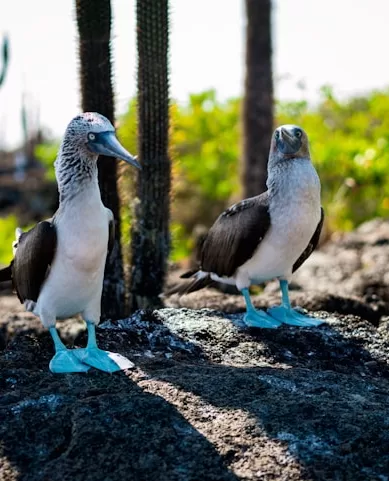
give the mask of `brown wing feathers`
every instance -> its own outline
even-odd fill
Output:
[[[265,193],[259,196],[247,199],[236,204],[221,214],[214,224],[211,228],[204,242],[202,251],[201,268],[203,271],[216,273],[220,277],[224,276],[229,277],[233,276],[237,268],[242,265],[253,256],[255,251],[267,232],[270,225],[270,220],[268,200],[268,195],[266,191]]]
[[[12,273],[12,281],[20,301],[23,302],[28,299],[36,302],[38,298],[41,287],[46,277],[47,271],[53,260],[56,248],[57,240],[55,227],[51,222],[46,221],[38,223],[34,228],[20,236],[14,260],[11,265]]]
[[[268,196],[267,192],[259,196],[247,199],[234,205],[221,214],[210,229],[204,241],[201,252],[200,267],[203,272],[196,275],[196,271],[191,271],[183,274],[181,278],[188,278],[192,277],[191,282],[182,283],[167,291],[164,295],[169,295],[177,292],[181,294],[193,292],[215,283],[209,275],[204,275],[205,272],[212,272],[221,277],[229,277],[233,275],[238,267],[251,258],[259,244],[265,235],[270,225],[270,216],[268,210]]]

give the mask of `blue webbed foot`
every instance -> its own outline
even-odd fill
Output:
[[[280,279],[280,286],[282,294],[282,305],[268,309],[269,315],[281,323],[294,326],[305,327],[314,327],[319,325],[323,323],[324,321],[310,317],[301,313],[298,309],[293,309],[290,303],[288,289],[288,282],[284,279]]]
[[[324,321],[310,317],[301,313],[297,310],[290,307],[278,306],[269,309],[268,312],[271,317],[275,319],[281,323],[294,326],[305,327],[314,327],[319,325],[323,323]]]
[[[74,350],[74,354],[80,362],[81,362],[102,371],[110,373],[126,369],[130,369],[134,367],[134,364],[122,355],[102,350],[97,347],[96,338],[95,325],[93,322],[87,321],[88,339],[88,343],[86,348]]]
[[[90,367],[84,364],[75,357],[74,352],[76,351],[67,349],[61,340],[56,330],[55,326],[51,326],[49,330],[53,340],[56,353],[50,362],[49,367],[50,371],[54,373],[69,373],[84,372],[88,371]]]
[[[253,310],[248,310],[244,317],[244,321],[246,325],[250,327],[261,328],[268,328],[273,329],[278,328],[281,324],[280,322],[265,313],[266,312]]]
[[[133,368],[134,364],[122,355],[102,350],[96,347],[86,347],[88,348],[74,350],[74,354],[80,362],[81,362],[102,371],[110,373],[121,370]]]
[[[49,366],[50,371],[54,373],[66,373],[87,372],[91,367],[87,365],[78,360],[74,355],[73,350],[63,349],[62,350],[58,350],[54,356],[51,360]]]
[[[246,313],[244,317],[244,321],[246,325],[250,327],[261,328],[269,328],[273,329],[279,327],[281,323],[276,320],[268,315],[263,311],[257,311],[254,307],[251,301],[248,288],[245,288],[241,291],[245,299],[246,305]]]

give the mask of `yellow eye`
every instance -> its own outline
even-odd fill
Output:
[[[301,130],[297,130],[295,134],[297,136],[295,137],[301,138],[302,134]]]

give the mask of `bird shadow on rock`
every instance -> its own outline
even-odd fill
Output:
[[[326,481],[330,479],[365,480],[383,480],[389,471],[389,441],[386,428],[389,411],[388,404],[388,387],[377,382],[368,383],[362,379],[349,379],[329,372],[325,373],[267,368],[230,368],[223,365],[199,369],[194,376],[191,369],[179,368],[163,375],[159,379],[201,399],[203,408],[211,412],[213,417],[223,416],[225,409],[233,413],[224,422],[220,420],[218,428],[219,443],[228,443],[228,438],[235,436],[237,442],[230,447],[231,463],[245,456],[247,460],[246,473],[259,472],[269,474],[262,479],[290,479]],[[298,471],[297,477],[284,474]]]
[[[61,481],[69,479],[73,481],[103,480],[170,481],[224,480],[233,481],[239,479],[226,467],[226,461],[207,438],[194,428],[172,403],[144,388],[141,384],[149,378],[139,367],[132,372],[103,373],[92,369],[87,373],[55,375],[48,370],[48,364],[54,350],[48,332],[38,332],[36,336],[15,336],[0,356],[0,478],[9,481]],[[199,348],[169,332],[160,322],[138,317],[127,330],[111,323],[111,329],[98,329],[98,339],[103,348],[118,348],[134,360],[144,351],[147,359],[157,359],[161,349],[170,356],[162,356],[160,364],[169,367],[173,359],[198,359]],[[82,345],[86,339],[81,335],[75,343]]]
[[[383,480],[389,471],[389,443],[388,430],[389,402],[388,365],[383,353],[388,346],[377,334],[377,329],[367,322],[352,316],[327,317],[328,324],[312,329],[283,327],[276,330],[249,330],[242,327],[242,314],[225,314],[210,310],[165,309],[154,312],[139,312],[127,320],[103,323],[98,331],[98,341],[102,348],[121,352],[137,364],[136,369],[111,375],[92,370],[86,374],[54,375],[47,370],[53,351],[50,335],[46,332],[31,336],[15,336],[0,357],[0,460],[7,480],[128,480],[168,481],[262,479],[315,480]],[[78,346],[84,346],[86,339],[84,333],[74,342]]]
[[[262,473],[263,479],[356,480],[384,480],[389,472],[389,437],[387,433],[389,410],[389,373],[387,353],[389,345],[388,336],[377,337],[377,329],[367,322],[354,316],[332,317],[325,313],[318,313],[322,317],[327,316],[328,324],[311,329],[285,327],[275,330],[242,329],[241,315],[229,315],[233,335],[229,335],[225,314],[204,310],[203,317],[208,317],[208,328],[195,322],[188,338],[200,340],[208,362],[196,365],[177,364],[169,370],[161,370],[152,366],[144,370],[168,386],[157,388],[163,395],[191,417],[196,417],[187,403],[188,392],[201,401],[197,406],[197,419],[205,410],[212,417],[220,420],[213,429],[217,431],[220,444],[234,437],[239,441],[230,450],[230,464],[238,463],[244,479],[252,479],[248,473]],[[166,309],[167,325],[174,329],[174,311]],[[169,391],[173,385],[184,395],[172,397]],[[182,321],[178,319],[176,331],[183,333]],[[215,340],[218,336],[218,347],[215,351]],[[246,460],[245,469],[242,465],[242,458]],[[227,416],[226,411],[234,413]]]

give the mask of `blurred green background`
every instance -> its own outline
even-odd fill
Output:
[[[367,219],[389,216],[389,184],[387,172],[389,160],[389,90],[373,91],[363,96],[340,101],[329,86],[324,86],[320,93],[320,101],[311,106],[307,101],[290,102],[276,102],[276,124],[293,123],[303,126],[309,136],[313,161],[319,173],[322,185],[322,200],[327,216],[327,233],[351,230]],[[172,260],[179,260],[189,255],[193,247],[193,229],[198,225],[210,226],[222,209],[239,198],[241,185],[239,180],[240,170],[241,131],[240,118],[241,100],[237,98],[219,102],[216,90],[211,90],[191,95],[185,104],[172,103],[171,152],[173,164],[172,217]],[[136,152],[136,102],[131,100],[126,114],[119,119],[119,136],[124,145],[132,152]],[[7,263],[12,257],[11,245],[18,222],[14,214],[0,220],[0,263]],[[131,211],[131,170],[122,168],[120,182],[122,194],[123,241],[128,242]],[[53,163],[59,143],[54,141],[34,147],[36,156],[45,166],[47,179],[54,181]]]

